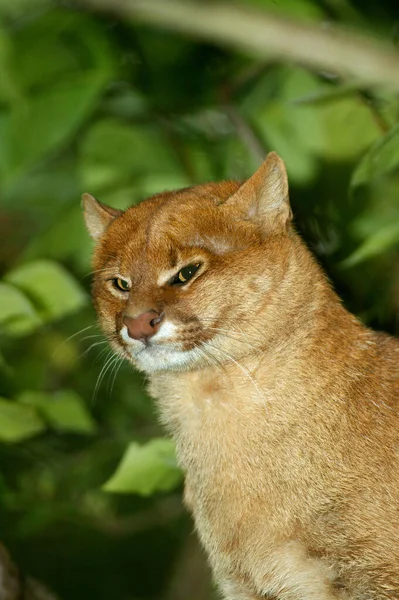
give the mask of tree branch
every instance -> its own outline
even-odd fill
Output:
[[[263,11],[259,11],[224,2],[196,2],[192,0],[80,0],[81,5],[97,10],[108,11],[136,21],[148,23],[159,28],[166,28],[203,39],[216,44],[225,45],[259,58],[284,60],[304,65],[310,68],[334,73],[340,76],[353,78],[363,85],[382,85],[399,90],[399,55],[389,44],[377,39],[371,39],[341,28],[294,21]]]
[[[0,542],[0,600],[57,600],[56,596],[50,592],[40,583],[30,578],[23,577],[18,568],[14,565],[6,548]]]

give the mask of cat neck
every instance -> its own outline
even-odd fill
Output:
[[[278,292],[273,298],[266,297],[264,306],[260,307],[256,319],[263,337],[261,360],[273,362],[279,356],[283,356],[288,360],[298,355],[314,356],[314,352],[320,352],[319,360],[324,356],[331,358],[342,348],[354,343],[369,331],[350,313],[343,307],[340,299],[332,288],[328,279],[315,259],[299,236],[295,234],[292,240],[292,246],[283,280],[278,288]]]
[[[368,337],[375,335],[344,308],[321,269],[299,238],[294,243],[295,249],[290,258],[289,265],[277,296],[267,299],[254,318],[262,343],[252,347],[248,345],[237,355],[224,356],[219,365],[209,365],[183,372],[160,372],[150,375],[150,394],[159,399],[165,425],[170,424],[178,414],[185,411],[191,399],[198,408],[211,397],[223,392],[229,393],[231,406],[235,401],[245,410],[241,402],[242,390],[249,386],[254,402],[251,406],[251,411],[257,404],[262,411],[262,398],[265,393],[272,397],[299,393],[312,396],[316,389],[320,393],[329,386],[346,388],[347,382],[344,374],[353,362],[353,370],[361,369],[362,363],[369,361],[372,346],[367,344]],[[248,327],[248,339],[252,342],[253,327]],[[181,406],[176,399],[181,397]]]

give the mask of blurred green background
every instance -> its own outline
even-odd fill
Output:
[[[176,30],[140,23],[118,10],[112,14],[98,11],[95,1],[76,3],[45,0],[0,0],[0,538],[21,568],[49,586],[63,600],[184,600],[209,600],[213,593],[203,557],[197,547],[192,524],[181,505],[181,475],[174,462],[173,445],[163,438],[142,378],[114,358],[97,327],[90,301],[91,242],[81,221],[80,194],[86,190],[110,205],[123,208],[159,191],[225,178],[244,178],[251,174],[269,150],[276,150],[286,162],[291,186],[291,199],[297,226],[326,269],[347,306],[369,325],[394,333],[398,331],[399,277],[399,94],[388,85],[367,86],[329,71],[317,71],[295,64],[270,57],[254,58],[246,50],[230,50],[211,40],[201,41]],[[236,3],[265,16],[273,14],[326,31],[332,26],[385,42],[394,49],[399,35],[397,1],[327,0],[254,0]]]

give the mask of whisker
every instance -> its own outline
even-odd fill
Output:
[[[253,321],[254,317],[253,316],[249,317],[245,317],[241,315],[239,316],[233,316],[231,317],[223,315],[223,321],[227,320],[231,320],[237,322],[247,322],[253,325]],[[207,317],[202,315],[197,319],[200,321],[206,321],[206,320],[215,322],[216,321],[221,317],[216,316],[212,317]]]
[[[108,370],[109,371],[108,378],[107,393],[110,394],[110,390],[112,381],[112,377],[115,369],[118,364],[120,358],[118,355],[114,355],[114,360],[112,361]]]
[[[101,350],[97,357],[96,358],[95,362],[96,362],[105,354],[110,350],[112,351],[112,349],[110,349],[108,345],[107,340],[105,340],[104,343],[107,343],[107,346]]]
[[[262,349],[258,348],[246,340],[239,336],[244,335],[244,334],[239,332],[228,330],[223,329],[216,327],[207,327],[207,330],[212,331],[219,333],[223,336],[246,345],[251,348],[257,352],[260,352],[261,350]],[[230,334],[236,334],[237,338]]]
[[[82,342],[88,339],[96,338],[101,337],[103,337],[103,334],[98,333],[100,334],[95,334],[87,336],[78,341],[81,342]]]
[[[109,267],[105,268],[103,268],[94,270],[88,273],[81,277],[81,281],[82,280],[92,275],[94,275],[97,273],[106,272],[113,273],[114,271],[114,269],[112,269]]]
[[[76,332],[61,342],[54,351],[52,355],[52,357],[54,357],[66,343],[77,336],[94,327],[96,326],[94,325],[90,325]]]
[[[84,357],[87,353],[95,347],[100,345],[107,344],[107,340],[102,340],[98,342],[95,342],[92,344],[84,351],[76,358],[78,359]]]
[[[224,370],[224,364],[219,361],[218,361],[217,357],[214,357],[211,353],[207,351],[206,346],[202,345],[198,343],[195,346],[196,351],[197,349],[200,356],[205,354],[206,358],[210,361],[210,363],[217,367],[223,368]]]
[[[97,381],[94,390],[92,400],[92,406],[97,398],[97,394],[99,390],[101,383],[104,378],[105,375],[115,359],[115,356],[112,350],[110,350],[111,355],[107,358],[103,366],[97,379]]]
[[[260,331],[258,325],[253,324],[253,317],[249,318],[239,317],[227,317],[223,316],[223,321],[230,320],[233,322],[232,327],[238,327],[243,335],[245,335],[245,333],[240,325],[244,324],[246,328],[252,329],[255,334],[259,335]],[[205,323],[206,326],[206,321],[211,321],[213,325],[217,319],[209,317],[202,317],[201,315],[200,321]]]
[[[257,383],[246,368],[244,367],[230,355],[226,352],[207,342],[206,344],[215,350],[223,354],[232,362],[237,365],[251,382],[256,390],[264,405],[267,409],[266,400],[262,392]]]
[[[119,362],[117,361],[115,366],[114,371],[113,377],[111,385],[110,394],[112,394],[117,375],[124,361],[124,357],[117,357],[119,358]]]

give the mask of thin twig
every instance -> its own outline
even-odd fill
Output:
[[[264,159],[267,153],[267,150],[255,132],[249,124],[244,118],[234,104],[227,103],[223,105],[223,107],[226,114],[235,128],[238,136],[249,151],[256,162],[261,163]]]
[[[137,21],[149,23],[156,27],[170,29],[218,44],[232,47],[256,57],[269,59],[273,58],[302,64],[313,69],[334,73],[345,78],[349,77],[367,85],[382,84],[399,91],[399,55],[389,44],[377,39],[371,39],[355,32],[334,26],[323,27],[320,23],[308,23],[298,22],[263,11],[243,7],[225,2],[195,2],[191,0],[80,0],[81,5],[97,10],[105,10]]]

